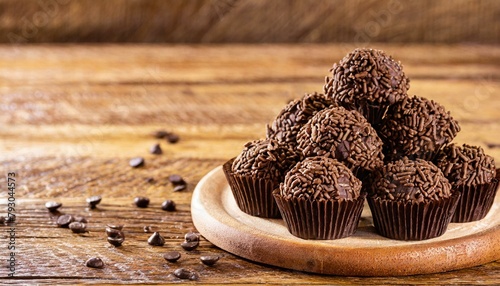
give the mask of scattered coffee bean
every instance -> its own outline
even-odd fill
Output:
[[[166,137],[166,139],[169,143],[173,144],[178,142],[180,138],[177,134],[173,133],[169,133]]]
[[[144,166],[145,160],[144,162],[144,158],[140,157],[135,157],[137,158],[133,158],[129,161],[129,165],[134,168],[136,168]]]
[[[166,138],[170,133],[164,130],[159,130],[155,132],[154,135],[155,138],[160,139]]]
[[[73,216],[69,214],[66,214],[59,216],[57,220],[57,224],[60,228],[61,227],[67,228],[71,222],[75,221],[74,220]]]
[[[87,267],[94,268],[99,268],[99,269],[104,267],[104,263],[101,259],[97,257],[93,257],[93,258],[88,259],[85,264]]]
[[[213,255],[209,255],[207,256],[201,256],[200,259],[203,264],[210,266],[214,265],[219,259],[219,256]]]
[[[162,154],[162,150],[160,146],[160,144],[156,144],[152,146],[151,146],[150,150],[149,150],[151,154],[159,155]]]
[[[181,255],[178,251],[172,251],[165,253],[163,256],[164,259],[170,262],[175,262],[180,259]]]
[[[173,273],[175,276],[181,279],[185,279],[196,280],[198,279],[198,275],[196,273],[183,268],[178,268],[180,269],[176,269]]]
[[[107,224],[107,228],[112,229],[118,230],[122,230],[124,226],[125,225],[119,225]]]
[[[88,198],[87,197],[86,201],[88,205],[91,209],[95,209],[97,205],[101,202],[102,198],[101,196],[92,196]]]
[[[185,241],[186,242],[181,243],[181,247],[186,250],[189,251],[196,249],[199,245],[199,242],[197,241],[193,241],[189,242]]]
[[[176,205],[174,201],[170,200],[165,200],[162,204],[161,208],[165,211],[175,211],[176,209]]]
[[[86,229],[86,224],[84,223],[78,222],[74,222],[74,221],[69,224],[69,228],[75,233],[83,233],[87,232]]]
[[[175,174],[171,175],[170,175],[168,179],[174,185],[186,185],[186,183],[184,179],[179,175]]]
[[[155,181],[156,180],[152,177],[149,177],[145,179],[145,182],[148,183],[154,183]]]
[[[161,236],[159,232],[154,232],[153,235],[150,236],[148,240],[148,244],[152,245],[153,246],[163,246],[165,243],[165,239]]]
[[[53,201],[50,201],[45,203],[45,207],[51,212],[55,212],[56,210],[62,206],[62,203]]]
[[[198,233],[193,232],[189,231],[191,232],[186,233],[184,237],[186,242],[192,242],[199,241],[200,238]]]
[[[88,222],[86,218],[82,216],[74,216],[74,220],[75,222],[86,223]]]
[[[148,207],[150,201],[149,198],[140,196],[134,199],[134,202],[137,207],[144,208]]]
[[[125,239],[124,236],[118,236],[114,237],[107,237],[108,244],[109,243],[113,245],[113,246],[118,247],[122,245]]]
[[[176,185],[173,190],[175,192],[177,192],[185,190],[187,187],[187,185]]]
[[[151,233],[152,231],[152,227],[150,226],[144,226],[143,230],[144,230],[145,233]]]

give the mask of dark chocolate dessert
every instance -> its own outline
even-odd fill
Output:
[[[334,159],[320,156],[307,158],[295,165],[287,174],[283,183],[273,193],[283,218],[290,232],[295,236],[306,239],[336,239],[352,235],[356,230],[362,210],[365,197],[361,192],[361,182],[345,165]]]
[[[267,138],[274,139],[280,142],[286,143],[290,146],[296,146],[296,136],[302,126],[315,114],[319,111],[329,107],[334,104],[332,99],[327,98],[324,94],[313,93],[311,94],[306,94],[300,99],[294,100],[285,106],[275,119],[272,124],[267,126]]]
[[[360,168],[371,171],[379,167],[383,164],[382,142],[373,128],[359,112],[355,111],[349,111],[342,107],[333,107],[319,112],[305,125],[301,129],[297,137],[298,144],[298,148],[302,153],[302,157],[324,156],[336,159],[346,164],[349,168],[353,169]]]
[[[288,145],[279,143],[278,141],[271,139],[264,140],[257,140],[249,142],[245,145],[243,151],[237,156],[232,165],[232,173],[243,176],[252,176],[258,178],[272,180],[279,182],[282,181],[286,173],[298,160],[298,156]]]
[[[486,155],[481,147],[473,146],[465,144],[460,147],[454,144],[445,147],[439,154],[437,160],[437,165],[448,179],[452,186],[453,190],[462,193],[454,216],[451,222],[467,222],[479,220],[485,217],[491,208],[498,188],[498,179],[496,179],[496,169],[493,157]]]
[[[460,130],[458,123],[441,105],[431,100],[421,97],[415,96],[411,98],[405,98],[401,101],[395,104],[390,108],[386,118],[382,124],[379,134],[384,142],[385,155],[391,160],[397,160],[405,156],[414,159],[419,158],[429,160],[433,160],[439,150],[446,144],[452,141],[453,139]]]
[[[248,142],[238,157],[230,160],[223,165],[223,169],[239,208],[246,213],[255,216],[270,218],[279,217],[280,214],[272,195],[273,190],[282,182],[286,173],[298,160],[298,155],[286,145],[270,139]]]
[[[422,240],[440,236],[445,232],[455,210],[460,194],[451,192],[451,186],[438,167],[430,162],[421,159],[411,160],[406,157],[400,160],[389,163],[375,173],[373,182],[372,191],[368,199],[374,222],[375,227],[378,233],[389,238],[401,240]]]
[[[393,58],[382,51],[373,49],[355,49],[341,60],[338,64],[336,63],[331,70],[331,78],[326,77],[324,91],[327,96],[332,98],[340,105],[350,110],[357,110],[365,116],[372,125],[376,126],[380,122],[385,113],[387,108],[391,105],[405,97],[409,88],[409,80],[404,73],[400,62],[396,62]]]

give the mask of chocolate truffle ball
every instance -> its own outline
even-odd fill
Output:
[[[303,157],[325,156],[336,159],[344,163],[350,168],[360,168],[371,171],[383,164],[382,142],[376,132],[363,116],[358,111],[349,111],[342,107],[335,107],[323,110],[312,117],[310,121],[302,127],[297,136],[298,148],[301,152]]]
[[[345,165],[334,159],[319,156],[307,158],[297,164],[286,174],[284,182],[280,186],[280,194],[285,198],[303,198],[309,200],[337,200],[344,199],[351,200],[360,197],[361,183]]]
[[[411,160],[406,157],[403,159],[389,163],[379,170],[376,171],[372,186],[373,190],[372,196],[385,200],[399,201],[404,202],[427,202],[450,197],[452,194],[451,189],[451,185],[438,167],[430,162],[421,159]]]
[[[282,181],[286,172],[298,161],[298,156],[290,147],[285,144],[282,144],[272,139],[267,139],[263,140],[257,140],[249,142],[245,145],[243,150],[235,159],[232,165],[232,170],[235,174],[245,176],[251,176],[262,179]]]
[[[437,165],[442,171],[445,176],[453,186],[468,185],[466,186],[480,185],[489,183],[496,177],[496,170],[494,158],[485,154],[483,149],[481,147],[464,144],[460,147],[455,144],[452,144],[445,147],[439,154],[437,160]]]
[[[431,100],[421,97],[415,96],[411,98],[405,98],[391,107],[379,131],[380,136],[384,142],[386,149],[386,156],[393,160],[401,159],[405,155],[412,159],[419,158],[432,160],[440,149],[446,144],[452,141],[453,139],[460,130],[458,123],[441,105]]]
[[[294,100],[284,107],[272,123],[273,124],[267,126],[267,138],[274,139],[280,142],[283,142],[292,146],[296,146],[296,136],[302,126],[315,114],[319,111],[324,109],[334,104],[333,101],[322,94],[314,93],[310,94],[306,94],[300,99]]]
[[[396,62],[393,58],[381,50],[369,49],[364,48],[362,49],[356,49],[343,58],[340,62],[335,64],[331,70],[331,78],[327,77],[324,87],[324,92],[326,96],[331,97],[340,105],[350,110],[358,110],[373,124],[378,124],[387,108],[391,105],[405,97],[409,88],[409,80],[404,73],[400,62]]]

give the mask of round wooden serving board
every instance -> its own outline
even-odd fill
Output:
[[[440,237],[423,241],[400,241],[388,239],[376,234],[368,205],[365,206],[358,229],[354,236],[337,240],[305,240],[292,236],[281,219],[266,219],[250,216],[239,210],[220,166],[205,176],[198,184],[193,195],[191,208],[193,221],[197,229],[204,237],[217,246],[233,254],[258,262],[290,269],[326,274],[358,276],[392,276],[434,273],[476,266],[500,259],[500,193],[498,193],[492,208],[485,218],[477,222],[457,224],[451,222],[446,233]]]

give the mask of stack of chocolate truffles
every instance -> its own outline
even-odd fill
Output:
[[[348,237],[355,234],[366,200],[372,213],[373,224],[378,234],[388,238],[400,240],[423,240],[438,237],[445,233],[450,222],[461,223],[481,220],[488,214],[497,192],[500,175],[491,156],[487,155],[481,147],[465,144],[459,145],[453,141],[460,129],[459,124],[443,106],[433,100],[414,95],[409,97],[410,80],[404,73],[402,64],[381,50],[358,48],[348,54],[331,68],[321,92],[308,93],[288,103],[267,127],[266,137],[246,143],[240,154],[223,165],[223,170],[238,206],[246,214],[270,219],[283,219],[291,234],[302,239],[328,240]]]

